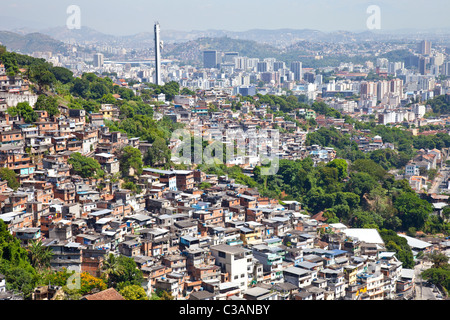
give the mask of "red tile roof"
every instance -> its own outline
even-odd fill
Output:
[[[83,297],[83,299],[88,300],[126,300],[123,296],[118,293],[114,288],[110,288],[94,294],[88,295]]]

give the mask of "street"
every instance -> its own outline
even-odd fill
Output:
[[[438,297],[436,297],[440,294],[436,289],[434,292],[434,288],[426,285],[426,281],[422,280],[421,275],[420,277],[421,272],[431,267],[433,263],[429,262],[422,262],[420,263],[414,267],[415,273],[415,299],[413,300],[438,300]]]
[[[441,166],[437,168],[438,171],[436,177],[432,183],[431,188],[430,186],[429,193],[431,194],[435,193],[438,194],[440,193],[440,189],[447,189],[447,183],[449,171],[449,168],[447,167],[445,162],[448,160],[448,151],[446,148],[442,149],[442,157]]]

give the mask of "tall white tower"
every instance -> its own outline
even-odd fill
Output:
[[[156,70],[155,83],[158,85],[162,85],[161,76],[161,53],[162,43],[160,40],[160,27],[159,22],[156,22],[154,26],[155,46],[155,66]]]

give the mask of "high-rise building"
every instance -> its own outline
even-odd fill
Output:
[[[390,83],[390,92],[394,94],[399,96],[401,100],[403,97],[403,82],[401,79],[397,79],[397,78],[389,81]]]
[[[158,85],[162,85],[161,76],[161,51],[162,43],[160,40],[160,26],[158,22],[156,22],[154,26],[155,46],[155,83]]]
[[[381,69],[388,68],[389,60],[385,58],[377,58],[376,63],[376,67],[383,68]]]
[[[290,69],[294,74],[294,79],[295,81],[299,81],[302,79],[303,75],[302,66],[302,62],[298,61],[293,61],[292,63],[291,61]]]
[[[279,69],[284,69],[285,67],[285,63],[282,61],[275,61],[273,64],[273,70],[276,71],[281,70]]]
[[[94,67],[98,67],[99,68],[103,67],[104,61],[104,55],[101,53],[96,53],[95,52],[93,61]]]
[[[364,99],[378,95],[377,94],[377,84],[373,82],[369,81],[362,81],[360,85],[360,92],[361,98],[365,98]]]
[[[444,73],[446,76],[450,76],[450,62],[445,62],[444,67]]]
[[[265,61],[261,61],[257,63],[257,72],[267,72],[268,70],[268,63]]]
[[[252,68],[257,68],[257,63],[258,65],[259,59],[257,58],[248,58],[247,61],[247,68],[249,68],[254,69]]]
[[[276,60],[275,58],[265,58],[264,61],[267,62],[267,71],[271,71],[270,72],[274,71],[274,64]]]
[[[404,63],[402,62],[389,62],[388,67],[388,73],[391,74],[395,75],[396,74],[398,70],[400,70],[404,68]]]
[[[233,59],[235,60],[234,61],[235,67],[237,69],[243,70],[247,69],[247,58],[245,57],[237,57]]]
[[[429,59],[425,57],[420,57],[419,60],[419,66],[418,64],[419,73],[422,75],[426,75],[427,73],[427,66]]]
[[[204,68],[217,68],[218,62],[218,52],[214,50],[206,50],[208,51],[203,51],[203,64]]]
[[[390,89],[390,85],[388,81],[386,80],[382,80],[377,83],[377,100],[381,101],[384,98],[389,94]]]
[[[223,62],[226,63],[234,63],[234,59],[240,56],[238,52],[226,52],[224,53]]]
[[[430,41],[424,40],[418,43],[418,53],[424,55],[430,55],[431,53],[431,47],[432,45]]]

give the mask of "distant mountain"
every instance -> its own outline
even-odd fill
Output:
[[[62,42],[75,42],[79,43],[84,42],[114,42],[117,38],[116,36],[105,34],[98,31],[94,29],[87,27],[82,27],[79,29],[69,29],[66,26],[56,27],[44,29],[40,32]]]
[[[39,33],[30,33],[25,35],[8,31],[0,31],[0,43],[6,46],[9,51],[13,51],[22,53],[27,54],[37,51],[51,51],[55,53],[63,52],[65,50],[64,43],[60,41],[54,39],[46,35]]]
[[[431,38],[441,39],[446,37],[449,38],[450,33],[450,29],[428,30],[422,31],[409,29],[393,31],[385,30],[367,30],[358,32],[342,31],[326,32],[310,29],[278,29],[274,30],[266,29],[253,29],[245,31],[239,31],[217,30],[216,29],[183,31],[177,30],[170,30],[161,28],[161,39],[167,44],[175,44],[184,43],[201,38],[220,38],[227,37],[233,39],[254,41],[261,44],[266,44],[280,48],[284,48],[301,41],[315,42],[346,43],[365,41],[400,40],[408,39]],[[103,33],[89,27],[84,27],[77,29],[70,30],[65,26],[39,29],[39,32],[47,35],[57,40],[64,42],[76,42],[82,44],[92,43],[94,42],[109,45],[119,44],[127,48],[143,49],[144,48],[153,48],[154,35],[152,30],[141,32],[136,34],[119,36]],[[14,31],[21,33],[32,31],[29,27],[17,28],[16,22]],[[12,31],[11,28],[6,30]]]
[[[27,30],[26,34],[27,33],[38,32],[43,29],[50,27],[46,24],[41,22],[32,21],[18,18],[14,17],[0,15],[0,30],[16,32],[20,33],[19,30]],[[1,14],[1,9],[0,12]]]
[[[259,43],[255,41],[249,40],[233,39],[225,36],[223,37],[209,37],[201,38],[182,43],[174,44],[163,50],[163,55],[168,58],[175,58],[184,61],[201,63],[202,51],[207,50],[215,50],[223,52],[239,52],[240,56],[245,56],[263,59],[264,58],[276,56],[280,54],[280,49],[270,45]]]

